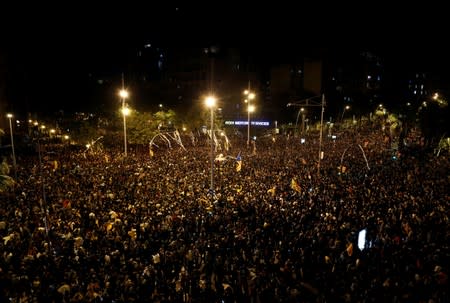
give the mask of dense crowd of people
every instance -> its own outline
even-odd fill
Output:
[[[152,153],[131,151],[126,158],[105,148],[102,152],[68,152],[67,148],[18,157],[17,183],[11,190],[0,195],[0,302],[354,302],[448,302],[449,220],[449,157],[442,154],[438,157],[423,150],[414,137],[398,152],[394,153],[382,133],[361,131],[357,134],[343,132],[335,139],[325,136],[321,147],[324,153],[319,162],[318,136],[306,137],[305,143],[294,136],[281,136],[260,140],[249,149],[244,141],[231,140],[231,148],[214,151],[231,157],[214,163],[213,174],[214,193],[210,191],[210,150],[207,144],[186,144],[186,149],[176,147],[155,149]],[[238,172],[233,156],[241,154],[242,166]],[[361,243],[361,230],[367,233]]]

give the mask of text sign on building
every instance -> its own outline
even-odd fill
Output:
[[[248,121],[238,120],[234,121],[228,120],[229,121],[225,121],[225,125],[234,125],[239,126],[248,125]],[[255,126],[270,126],[270,122],[268,121],[250,121],[250,125]]]

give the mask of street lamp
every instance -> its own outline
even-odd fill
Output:
[[[249,145],[250,139],[250,113],[254,112],[255,108],[255,106],[253,105],[248,105],[248,132],[247,145]]]
[[[214,192],[214,144],[213,146],[214,141],[213,139],[214,133],[213,128],[214,130],[214,107],[216,103],[216,99],[212,96],[208,96],[205,100],[205,105],[210,108],[210,124],[211,132],[210,145],[211,143],[210,150],[210,160],[211,164],[210,173],[210,193],[213,194]]]
[[[301,108],[300,109],[302,116],[302,126],[301,133],[303,136],[305,129],[305,110],[303,107]]]
[[[341,121],[342,123],[343,119],[345,111],[350,109],[350,107],[348,104],[347,106],[345,106],[341,117]]]
[[[126,128],[126,116],[129,115],[130,112],[128,107],[126,107],[125,100],[129,96],[128,92],[124,89],[121,89],[119,92],[119,96],[121,97],[122,103],[123,124],[124,126],[124,152],[125,158],[127,155],[127,147]]]
[[[11,113],[8,113],[7,116],[9,120],[10,131],[11,141],[12,150],[13,160],[13,165],[15,173],[16,175],[16,161],[14,145],[13,133],[12,124],[11,120],[13,116]]]
[[[247,135],[247,147],[250,143],[250,113],[254,111],[255,109],[255,107],[249,103],[249,102],[255,98],[255,94],[249,90],[245,90],[244,93],[247,97],[245,100],[245,101],[247,104],[248,119]]]
[[[288,107],[293,106],[317,107],[321,107],[320,133],[319,140],[319,151],[318,166],[317,164],[318,170],[318,175],[320,175],[320,164],[321,160],[323,157],[322,147],[323,127],[323,119],[325,104],[325,95],[323,94],[321,95],[320,95],[305,99],[295,102],[286,104]],[[321,96],[321,101],[320,103],[314,102],[311,100],[319,97]],[[301,109],[300,109],[297,115],[296,126],[296,130],[297,128],[298,118],[301,111]]]

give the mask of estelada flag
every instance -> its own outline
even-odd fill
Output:
[[[273,196],[271,197],[274,197],[276,193],[276,186],[274,186],[268,190],[267,189],[267,193],[269,193]]]
[[[293,179],[292,177],[291,182],[291,188],[296,191],[300,193],[301,192],[301,188],[294,177]]]
[[[242,166],[242,160],[240,154],[239,154],[236,159],[237,162],[236,167],[236,171],[239,172],[241,170]]]

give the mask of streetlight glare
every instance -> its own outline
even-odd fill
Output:
[[[128,91],[127,91],[123,89],[122,88],[119,92],[119,96],[122,98],[128,98],[129,94]]]
[[[210,160],[211,164],[210,173],[210,189],[211,197],[213,197],[214,193],[214,109],[213,109],[216,103],[216,99],[212,96],[208,96],[205,100],[205,104],[209,109],[210,107],[210,126],[211,130],[210,145]]]
[[[122,113],[124,116],[128,116],[130,113],[130,109],[127,107],[123,107],[122,109]]]
[[[206,98],[205,101],[205,105],[208,107],[214,107],[216,103],[216,101],[215,97],[211,96],[210,96]]]
[[[255,99],[256,95],[250,89],[250,81],[249,84],[249,88],[245,90],[243,92],[246,97],[244,101],[246,104],[247,102],[247,146],[249,146],[250,142],[250,113],[254,112],[255,108],[255,106],[251,104],[251,100]]]
[[[12,118],[14,116],[10,113],[8,113],[7,116],[8,118]]]

